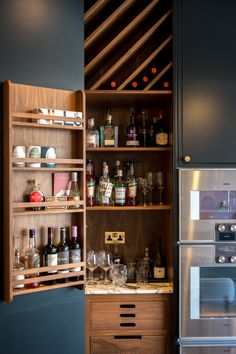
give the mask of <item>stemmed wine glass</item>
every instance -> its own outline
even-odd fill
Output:
[[[98,263],[99,267],[103,269],[105,274],[105,278],[103,284],[108,284],[110,283],[107,277],[107,273],[110,268],[111,268],[112,264],[112,258],[111,254],[107,252],[102,250],[103,251],[99,251],[98,256]]]
[[[90,270],[91,274],[91,279],[88,283],[89,285],[96,284],[96,283],[93,278],[93,273],[96,268],[97,268],[98,264],[98,257],[97,253],[93,250],[89,250],[91,251],[88,251],[86,259],[87,263],[87,268]]]
[[[162,205],[163,203],[163,192],[162,194],[164,187],[165,189],[165,180],[164,173],[160,171],[156,173],[156,179],[157,187],[159,191],[159,205]]]

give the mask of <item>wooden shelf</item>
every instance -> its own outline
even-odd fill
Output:
[[[155,152],[172,151],[172,148],[168,146],[166,147],[107,147],[101,148],[103,147],[95,148],[86,148],[86,151],[89,152],[94,152],[98,153],[103,152],[142,152]]]
[[[157,210],[162,211],[166,210],[170,210],[173,208],[169,205],[149,205],[145,206],[90,206],[92,207],[87,206],[86,209],[88,211],[122,211],[120,210],[127,211],[138,211],[136,210],[144,211]]]
[[[48,172],[82,172],[83,170],[83,168],[71,167],[64,167],[66,168],[60,167],[53,167],[55,168],[49,167],[51,168],[45,167],[13,167],[12,170],[15,171],[27,172],[30,171]]]
[[[68,126],[53,124],[41,124],[25,122],[12,122],[12,125],[15,126],[23,127],[34,128],[39,128],[56,129],[73,130],[83,130],[83,128],[75,126]],[[42,117],[41,119],[43,119]]]
[[[38,288],[26,289],[25,288],[17,290],[13,290],[13,296],[27,294],[44,291],[48,291],[57,289],[62,288],[76,286],[83,286],[84,284],[84,280],[80,280],[82,281],[76,281],[58,284],[52,285],[40,285]]]
[[[82,165],[84,164],[84,160],[82,159],[63,159],[57,158],[53,159],[45,158],[11,158],[12,163],[13,162],[17,162],[34,163],[49,163],[64,164],[66,165],[71,164],[78,165]],[[23,168],[22,166],[23,169],[28,169],[28,167]],[[37,168],[40,170],[41,170],[41,168]]]

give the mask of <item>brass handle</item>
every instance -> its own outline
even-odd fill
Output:
[[[191,159],[190,156],[186,155],[184,157],[184,162],[190,162]]]

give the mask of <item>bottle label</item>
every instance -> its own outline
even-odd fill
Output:
[[[86,188],[87,196],[91,198],[92,197],[94,197],[95,193],[95,181],[88,181],[90,182],[86,182]]]
[[[127,186],[127,196],[130,197],[136,197],[137,195],[137,183],[135,182],[129,182]]]
[[[69,262],[72,263],[76,263],[81,262],[81,250],[79,249],[71,249],[69,255]],[[70,268],[70,270],[71,272],[76,271],[80,271],[81,269],[81,267],[73,267],[75,268]]]
[[[94,135],[88,135],[86,138],[86,143],[90,145],[91,144],[95,146],[96,144],[96,136]]]
[[[126,146],[139,146],[139,141],[137,140],[126,140]]]
[[[32,202],[41,202],[43,201],[43,197],[41,192],[39,191],[34,191],[30,193],[29,197],[29,201]]]
[[[109,182],[110,183],[106,183],[106,186],[104,195],[109,198],[110,198],[112,194],[113,184]]]
[[[167,145],[168,143],[168,134],[163,132],[160,132],[156,134],[156,144],[159,145]]]
[[[165,277],[165,268],[163,267],[154,267],[154,278],[159,279],[164,279]]]
[[[125,204],[126,198],[126,188],[124,187],[120,187],[115,189],[115,203],[118,204]]]
[[[107,146],[114,146],[115,144],[115,140],[113,139],[105,139],[104,141],[104,145]]]
[[[69,250],[65,251],[59,251],[58,254],[58,265],[67,264],[69,263]],[[69,272],[69,269],[64,269],[62,270],[58,270],[59,275],[60,274],[67,273]]]
[[[56,266],[58,263],[58,255],[56,254],[48,254],[45,258],[45,266]],[[57,273],[57,270],[50,270],[52,271],[48,271],[48,273]]]

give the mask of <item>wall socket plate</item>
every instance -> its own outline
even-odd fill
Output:
[[[124,244],[125,242],[125,232],[117,231],[105,231],[105,244],[115,244],[113,243]]]

